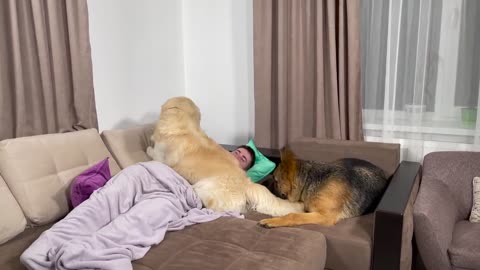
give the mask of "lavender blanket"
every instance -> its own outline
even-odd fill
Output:
[[[226,215],[240,217],[239,213],[219,213],[202,207],[201,202],[187,181],[170,168],[161,163],[152,161],[131,166],[123,170],[113,178],[101,189],[94,192],[90,198],[72,211],[63,219],[42,234],[21,256],[20,260],[28,269],[132,269],[131,261],[142,258],[152,246],[161,243],[167,231],[181,230],[186,226],[198,223],[207,222]]]

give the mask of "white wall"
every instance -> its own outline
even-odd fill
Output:
[[[161,104],[170,97],[185,94],[184,79],[184,68],[182,34],[182,1],[164,0],[143,0],[139,1],[117,0],[108,0],[96,1],[88,0],[89,12],[90,36],[92,51],[93,74],[97,112],[100,130],[129,127],[134,125],[154,122],[158,117]]]
[[[220,143],[241,144],[246,143],[248,138],[253,136],[254,127],[253,78],[253,19],[252,0],[184,0],[183,30],[184,28],[186,95],[192,98],[198,105],[202,112],[202,126],[208,135]]]
[[[220,143],[239,144],[246,143],[248,138],[253,136],[254,125],[253,80],[253,19],[252,0],[144,0],[138,1],[116,0],[89,1],[90,36],[91,42],[97,110],[100,130],[126,127],[141,123],[154,122],[157,118],[161,104],[171,96],[185,95],[193,99],[202,110],[202,126],[208,135]]]

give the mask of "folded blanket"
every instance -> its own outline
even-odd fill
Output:
[[[187,181],[170,168],[161,163],[152,161],[131,166],[123,170],[113,178],[101,189],[93,193],[91,197],[73,210],[63,219],[42,234],[21,256],[20,260],[28,269],[132,269],[131,261],[141,258],[145,255],[152,245],[159,244],[164,238],[166,231],[180,230],[189,225],[210,221],[222,216],[231,216],[242,217],[236,212],[219,213],[203,208],[200,200]]]

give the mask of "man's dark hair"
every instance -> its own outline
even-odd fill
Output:
[[[254,151],[250,146],[246,145],[242,145],[238,147],[237,146],[237,150],[239,148],[243,148],[247,150],[251,156],[252,158],[250,165],[245,169],[247,170],[251,168],[255,163],[255,153]]]

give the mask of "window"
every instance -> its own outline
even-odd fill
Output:
[[[377,141],[399,142],[412,160],[420,160],[426,152],[442,150],[468,150],[477,149],[480,145],[480,124],[476,124],[478,118],[480,63],[480,1],[474,0],[366,0],[361,2],[361,33],[363,114],[366,140]]]
[[[385,111],[393,113],[395,122],[401,125],[418,125],[419,121],[411,121],[411,113],[422,113],[421,120],[428,126],[474,129],[474,126],[461,125],[461,107],[477,107],[478,101],[480,66],[480,33],[477,29],[480,25],[480,1],[428,0],[424,1],[410,0],[400,0],[382,1],[368,0],[362,2],[362,27],[361,25],[363,107],[365,111],[365,124],[385,123]]]

